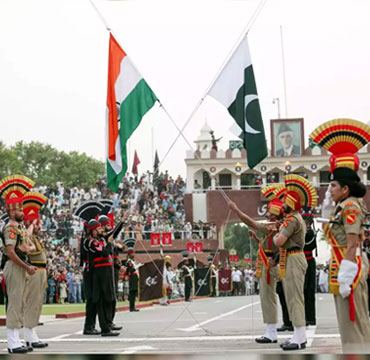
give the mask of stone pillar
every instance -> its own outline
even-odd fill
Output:
[[[236,190],[241,190],[241,177],[240,175],[236,175]]]
[[[216,175],[211,175],[211,189],[214,190],[216,189]]]
[[[318,173],[314,173],[313,176],[312,181],[312,185],[315,187],[319,187],[318,179],[317,174]]]

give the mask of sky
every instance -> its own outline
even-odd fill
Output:
[[[277,103],[273,104],[273,98],[279,98],[282,118],[303,118],[306,146],[309,133],[322,122],[341,117],[348,117],[367,123],[370,119],[370,21],[370,0],[267,0],[259,15],[251,25],[250,19],[262,0],[92,0],[124,50],[128,54],[161,102],[166,111],[156,105],[144,118],[138,130],[131,139],[128,146],[130,166],[136,149],[141,162],[139,172],[152,169],[155,149],[161,161],[178,133],[175,124],[180,128],[192,117],[184,131],[185,138],[192,146],[206,120],[217,137],[223,137],[219,147],[226,149],[229,141],[236,138],[229,130],[233,122],[224,107],[205,94],[243,34],[249,27],[248,38],[268,145],[270,142],[270,120],[278,117]],[[59,150],[84,152],[100,160],[105,161],[105,123],[109,32],[89,0],[0,0],[0,141],[12,146],[18,140],[47,142]],[[190,145],[181,137],[171,150],[161,166],[162,170],[168,169],[171,176],[186,175],[184,157]],[[282,42],[284,51],[286,82],[286,98],[284,92],[282,57]]]

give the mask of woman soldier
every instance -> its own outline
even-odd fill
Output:
[[[367,280],[368,270],[368,263],[365,255],[361,250],[364,229],[362,225],[365,219],[365,210],[361,198],[366,194],[366,189],[356,172],[359,166],[359,159],[354,153],[370,141],[370,127],[360,122],[348,119],[337,119],[323,124],[310,135],[316,143],[333,153],[330,159],[330,192],[332,200],[336,203],[331,223],[326,226],[326,234],[330,241],[332,248],[329,276],[329,291],[334,294],[334,298],[340,334],[344,352],[370,352],[370,324],[368,316]]]

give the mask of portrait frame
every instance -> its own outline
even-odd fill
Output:
[[[292,118],[290,119],[274,119],[270,120],[271,138],[271,157],[279,157],[302,156],[304,153],[304,118]],[[279,129],[285,129],[283,128],[290,129],[293,133],[293,138],[291,151],[291,155],[284,155],[283,153],[284,151],[283,146],[278,138],[279,134]],[[281,126],[284,124],[286,126]]]

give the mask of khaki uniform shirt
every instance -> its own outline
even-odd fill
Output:
[[[15,221],[10,219],[8,223],[5,225],[3,230],[5,246],[5,254],[8,255],[6,246],[10,245],[15,247],[19,247],[21,245],[26,243],[26,234],[24,225]],[[18,236],[20,236],[20,240],[17,245],[17,240]]]
[[[279,249],[274,243],[272,240],[272,239],[276,233],[276,231],[269,230],[265,225],[259,223],[257,228],[264,236],[262,240],[260,240],[260,243],[264,251],[266,250],[270,250],[274,253],[278,252],[280,250]],[[271,238],[271,247],[269,247],[269,241],[268,237],[270,236]]]
[[[356,197],[350,197],[342,201],[337,204],[334,210],[334,218],[333,220],[337,223],[331,224],[331,230],[332,234],[337,241],[340,246],[347,246],[347,241],[346,234],[355,234],[361,237],[363,233],[363,229],[361,225],[364,221],[365,215],[364,216],[365,210]]]
[[[45,250],[43,244],[39,241],[38,237],[34,235],[32,238],[32,241],[35,247],[35,251],[28,253],[28,257],[31,263],[35,262],[36,263],[45,263],[46,265],[47,258],[45,252]]]
[[[295,247],[299,247],[302,251],[303,250],[305,243],[306,226],[304,221],[301,215],[296,211],[295,211],[285,217],[284,222],[280,229],[280,234],[288,238],[284,245],[280,246],[283,248],[288,249]]]

